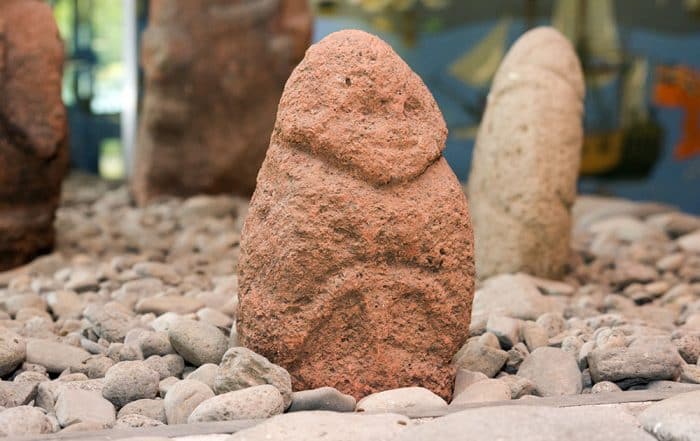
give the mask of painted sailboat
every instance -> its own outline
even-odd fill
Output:
[[[571,40],[577,49],[583,65],[593,115],[597,115],[600,123],[593,121],[586,134],[582,156],[581,173],[585,175],[611,175],[629,177],[640,177],[648,174],[659,156],[661,147],[661,131],[649,112],[646,97],[649,74],[649,62],[643,58],[629,56],[622,48],[612,0],[557,0],[554,5],[551,23]],[[486,89],[491,82],[508,46],[508,32],[513,20],[509,18],[502,18],[478,43],[448,66],[448,74],[471,89]],[[474,139],[479,125],[473,123],[451,128],[451,135],[457,139]],[[617,96],[618,115],[611,115],[609,107],[601,97],[612,92]],[[614,128],[604,128],[611,120],[615,121]]]
[[[454,61],[448,68],[448,74],[470,88],[487,90],[506,52],[508,33],[512,20],[509,16],[499,20],[497,24],[472,48]],[[454,138],[462,140],[474,139],[478,130],[478,123],[461,126],[451,128],[451,133]]]

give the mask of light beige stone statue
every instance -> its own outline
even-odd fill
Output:
[[[488,99],[487,107],[477,136],[468,187],[468,196],[474,223],[477,273],[481,279],[495,274],[521,271],[544,277],[557,278],[564,273],[570,252],[571,206],[574,202],[583,136],[582,119],[585,86],[581,66],[573,47],[565,37],[553,28],[541,27],[527,32],[513,45],[497,71]]]

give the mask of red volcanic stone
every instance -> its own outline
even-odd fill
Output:
[[[143,63],[146,85],[132,185],[135,198],[141,205],[164,195],[188,196],[201,193],[230,193],[249,195],[253,193],[257,173],[263,161],[273,127],[278,102],[286,80],[310,43],[312,22],[310,9],[307,0],[151,0],[150,5],[150,22],[143,39]]]
[[[382,40],[361,31],[343,31],[332,34],[310,48],[285,87],[268,153],[261,169],[243,234],[239,272],[240,312],[238,327],[240,343],[289,370],[296,390],[331,386],[358,399],[374,392],[407,386],[424,386],[449,400],[455,375],[449,361],[467,338],[474,284],[473,240],[467,203],[456,178],[441,154],[448,130],[435,101],[419,77]]]
[[[60,195],[61,182],[67,170],[68,156],[66,111],[61,100],[61,87],[63,56],[63,45],[50,7],[42,1],[34,0],[0,0],[0,271],[25,263],[37,255],[50,250],[54,243],[53,219]]]

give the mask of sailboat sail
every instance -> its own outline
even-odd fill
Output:
[[[585,54],[591,61],[611,66],[618,66],[622,59],[622,53],[619,35],[615,17],[614,4],[613,0],[588,0],[584,2],[569,0],[556,0],[551,24],[575,43],[583,43],[585,47]],[[615,77],[614,69],[602,69],[587,72],[588,80],[597,86],[604,86],[610,83]]]
[[[632,63],[629,70],[623,80],[622,91],[621,120],[622,126],[626,127],[634,123],[648,120],[649,116],[645,97],[646,93],[646,85],[648,77],[649,65],[648,61],[643,58],[636,58]]]
[[[508,32],[512,19],[507,17],[501,19],[495,27],[474,47],[457,59],[454,63],[449,66],[449,74],[464,83],[468,86],[476,88],[483,88],[489,85],[505,54],[505,49]]]

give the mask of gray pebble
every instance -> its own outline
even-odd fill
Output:
[[[437,410],[446,408],[447,404],[443,399],[431,391],[421,387],[407,387],[379,392],[369,395],[359,400],[356,406],[356,411],[361,412],[395,412],[399,413],[408,409],[415,408],[430,410]]]
[[[338,412],[351,412],[355,410],[356,401],[354,397],[342,393],[336,389],[331,387],[323,387],[315,389],[300,391],[292,393],[292,402],[287,412],[303,411],[324,410]]]
[[[455,378],[455,383],[454,387],[453,396],[460,393],[468,387],[476,382],[484,380],[488,378],[486,375],[480,372],[470,371],[466,369],[461,368],[457,370]]]
[[[463,404],[511,400],[511,389],[509,385],[499,379],[487,379],[473,384],[454,396],[450,406],[454,406]]]
[[[535,322],[530,321],[524,323],[522,327],[522,333],[523,339],[529,351],[532,351],[539,347],[547,346],[548,344],[549,336],[547,330]]]
[[[112,306],[89,305],[84,312],[84,316],[90,323],[96,335],[110,342],[122,342],[128,332],[134,325],[134,318],[128,314]]]
[[[0,376],[4,376],[12,372],[20,365],[24,362],[26,354],[26,342],[22,337],[6,328],[0,328]]]
[[[35,397],[37,392],[38,384],[37,382],[19,382],[15,381],[11,382],[5,381],[0,381],[0,406],[7,408],[30,404],[30,403]],[[35,374],[41,375],[39,372]]]
[[[615,392],[619,392],[623,390],[616,384],[612,382],[608,381],[601,381],[601,382],[594,384],[591,389],[591,393],[600,393]]]
[[[242,419],[255,419],[268,418],[274,415],[281,414],[284,410],[284,402],[282,396],[276,387],[267,384],[225,393],[208,399],[200,403],[189,416],[188,423],[220,421],[230,421]]]
[[[518,399],[523,397],[532,395],[536,393],[536,386],[534,382],[527,378],[522,377],[515,375],[502,375],[497,378],[502,381],[508,385],[511,391],[511,399]]]
[[[504,371],[511,374],[515,374],[518,370],[523,361],[527,358],[530,353],[524,343],[518,343],[508,351],[508,359],[506,362]]]
[[[139,400],[133,401],[127,404],[120,409],[117,415],[118,419],[128,415],[136,414],[165,423],[167,422],[164,405],[164,400],[160,399],[141,399]]]
[[[125,361],[130,361],[143,360],[143,354],[141,351],[140,347],[132,343],[128,344],[120,343],[111,343],[107,349],[106,356],[110,358],[116,362]]]
[[[218,364],[221,360],[228,347],[227,338],[219,329],[210,324],[191,320],[179,320],[170,325],[168,332],[171,343],[176,352],[182,356],[186,361],[196,366],[208,363]]]
[[[104,379],[95,379],[83,381],[46,381],[39,384],[37,389],[37,393],[35,401],[35,405],[42,408],[50,413],[54,413],[55,404],[58,397],[64,390],[76,390],[97,391],[101,392],[104,386]]]
[[[564,331],[566,326],[566,322],[564,318],[561,314],[557,313],[550,312],[541,315],[537,318],[536,323],[543,328],[546,332],[549,338],[554,337]]]
[[[19,406],[0,411],[0,435],[5,436],[21,436],[38,435],[52,433],[55,429],[54,425],[44,412],[35,407],[27,406]]]
[[[143,361],[148,367],[159,373],[160,380],[173,376],[177,377],[181,376],[185,366],[183,358],[176,354],[170,354],[163,356],[153,355]]]
[[[83,362],[90,358],[91,354],[81,348],[53,341],[37,339],[30,339],[26,345],[26,361],[44,366],[49,373],[60,373],[67,369],[79,369]]]
[[[147,358],[153,355],[158,355],[162,356],[174,353],[174,350],[170,342],[169,335],[165,332],[159,332],[137,328],[128,332],[123,343],[130,344],[134,344],[140,348],[144,357]]]
[[[104,387],[102,391],[103,396],[110,401],[118,408],[123,406],[132,401],[145,398],[153,398],[157,396],[159,383],[159,374],[155,371],[146,366],[144,362],[138,361],[124,361],[116,364],[109,369],[105,377]]]
[[[103,428],[111,427],[115,421],[115,409],[112,403],[105,399],[99,391],[92,391],[69,389],[64,389],[59,394],[55,406],[55,413],[61,427],[66,427],[74,424],[90,422],[99,424]]]
[[[214,391],[219,394],[259,385],[270,384],[276,387],[282,395],[284,402],[285,410],[291,403],[292,387],[290,374],[283,368],[272,363],[266,358],[246,348],[236,347],[228,350],[223,357],[214,382]]]
[[[689,364],[696,364],[700,356],[700,333],[695,334],[685,333],[685,334],[674,340],[673,341],[676,346],[681,357]]]
[[[195,312],[205,306],[202,302],[194,298],[186,297],[179,295],[164,295],[145,298],[139,301],[135,307],[135,311],[140,314],[149,313],[154,313],[158,315],[168,312],[171,312],[184,315]]]
[[[487,332],[493,333],[498,339],[501,349],[508,350],[520,341],[520,321],[509,317],[494,314],[489,317],[486,327]]]
[[[216,376],[218,371],[218,365],[210,363],[208,363],[200,366],[186,376],[186,379],[197,380],[202,382],[208,386],[213,390]]]
[[[607,347],[593,349],[587,358],[593,381],[597,383],[601,381],[625,382],[626,386],[648,382],[654,380],[676,379],[680,374],[683,361],[674,345],[669,339],[661,337],[645,337],[637,339],[631,343],[629,347]]]
[[[128,414],[118,418],[113,427],[115,429],[128,429],[133,428],[156,427],[165,425],[162,421],[150,418],[146,416],[137,414]],[[138,441],[138,438],[129,437],[128,441]],[[156,438],[148,437],[148,441],[152,441]],[[165,438],[163,439],[167,440],[169,439]]]
[[[166,394],[164,400],[164,408],[168,424],[183,424],[187,423],[188,417],[200,403],[215,396],[214,392],[204,383],[194,380],[182,380],[172,385]]]
[[[479,339],[471,339],[460,349],[453,359],[456,367],[471,371],[482,372],[488,377],[492,378],[499,372],[506,362],[508,358],[507,352],[489,345],[483,344]]]
[[[160,381],[158,385],[159,396],[162,398],[166,395],[169,389],[175,384],[181,380],[176,377],[169,377]]]
[[[574,356],[557,348],[541,347],[531,353],[520,366],[517,375],[531,380],[535,384],[537,392],[540,396],[551,396],[568,395],[581,393],[582,387],[582,380],[578,365]]]

